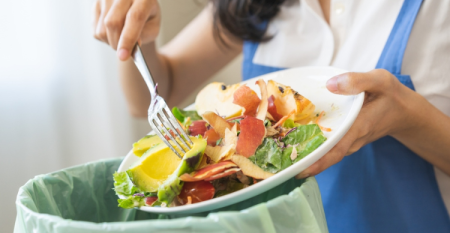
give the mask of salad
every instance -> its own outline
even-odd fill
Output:
[[[285,169],[305,157],[317,148],[326,140],[323,131],[331,131],[331,129],[320,126],[319,122],[324,113],[316,113],[314,104],[290,87],[271,80],[267,82],[261,79],[256,82],[260,90],[260,96],[245,84],[226,85],[222,83],[215,82],[208,85],[199,92],[196,98],[194,112],[173,108],[172,112],[189,136],[193,143],[192,148],[184,148],[187,152],[181,160],[167,147],[157,135],[148,135],[133,144],[133,153],[141,158],[125,172],[117,172],[113,175],[115,192],[122,198],[118,199],[119,207],[128,208],[147,206],[172,207],[193,204],[232,193],[262,181]]]

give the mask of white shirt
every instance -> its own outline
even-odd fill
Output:
[[[280,12],[269,24],[267,33],[275,36],[269,41],[258,46],[253,62],[260,65],[288,68],[302,66],[333,66],[351,71],[364,72],[374,69],[382,52],[398,14],[403,4],[403,0],[331,0],[330,17],[330,25],[326,23],[321,9],[317,0],[290,0],[282,6]],[[422,5],[412,30],[404,56],[402,68],[402,74],[410,75],[416,91],[424,97],[446,115],[450,116],[450,0],[425,0]],[[450,177],[439,170],[435,168],[436,178],[445,204],[450,215]]]

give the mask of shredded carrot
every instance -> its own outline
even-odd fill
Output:
[[[330,128],[323,127],[319,125],[320,129],[325,131],[330,132],[333,130]]]
[[[279,126],[283,124],[287,119],[295,113],[295,110],[292,111],[287,115],[283,117],[274,125],[273,126],[274,128]]]
[[[186,129],[184,125],[177,119],[178,122],[181,126],[184,131],[186,131]],[[189,118],[189,117],[188,116],[188,118]]]
[[[187,197],[187,201],[186,205],[192,204],[192,200],[191,196],[189,196]]]
[[[322,111],[319,115],[315,121],[316,124],[319,125],[320,129],[328,132],[332,131],[332,129],[330,128],[324,127],[319,124],[319,121],[322,117],[324,113],[324,111]]]
[[[319,121],[320,120],[324,113],[324,111],[322,111],[316,119],[315,122],[317,125]]]

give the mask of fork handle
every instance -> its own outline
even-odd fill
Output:
[[[157,92],[155,88],[155,83],[153,79],[144,57],[141,51],[141,50],[140,46],[136,43],[132,53],[132,57],[134,61],[135,64],[143,77],[143,78],[149,89],[152,99],[156,96]]]

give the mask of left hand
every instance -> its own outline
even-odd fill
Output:
[[[407,112],[408,97],[417,93],[400,83],[397,78],[386,70],[377,69],[366,73],[347,73],[336,76],[327,81],[327,87],[329,91],[336,94],[349,95],[354,95],[365,91],[365,98],[364,103],[357,118],[352,126],[346,134],[331,150],[320,159],[305,170],[296,176],[296,178],[304,178],[316,175],[342,160],[344,156],[349,155],[357,151],[365,145],[387,135],[391,135],[398,131],[403,130],[414,124],[414,120]]]

